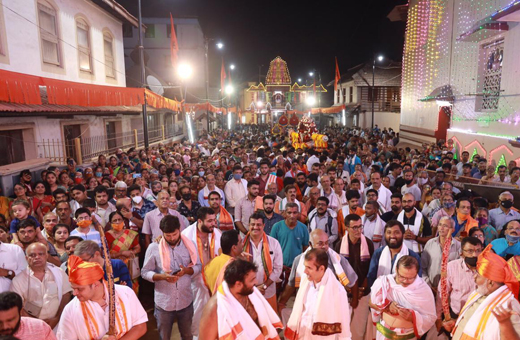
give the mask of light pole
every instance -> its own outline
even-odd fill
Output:
[[[215,40],[213,39],[208,37],[204,37],[205,47],[205,87],[206,99],[208,103],[210,102],[209,97],[209,62],[208,58],[209,46],[209,42]],[[207,129],[208,134],[209,136],[210,129],[209,108],[209,106],[206,111]],[[218,42],[216,45],[218,49],[222,49],[225,45],[221,42]]]
[[[374,57],[373,62],[373,78],[371,91],[372,95],[372,116],[371,127],[373,131],[374,125],[374,115],[375,95],[375,73],[376,59],[378,60],[376,61],[382,62],[384,58],[382,55],[381,55],[376,58],[377,57]]]
[[[187,89],[186,80],[192,75],[192,69],[190,65],[184,64],[180,64],[177,71],[180,79],[181,79],[181,103],[184,99],[185,101],[187,93]],[[186,102],[184,101],[184,105],[182,105],[182,113],[186,120],[188,131],[188,136],[191,143],[194,143],[194,139],[193,130],[191,119],[189,116],[186,116],[185,108]]]
[[[231,130],[232,120],[231,114],[233,114],[229,111],[229,107],[231,102],[231,95],[233,94],[234,90],[233,86],[232,85],[228,85],[225,89],[225,93],[228,97],[229,95],[228,101],[228,105],[226,106],[228,110],[228,130]]]
[[[143,41],[142,22],[141,0],[138,0],[138,26],[139,33],[138,40],[139,59],[140,63],[141,79],[141,87],[146,88],[146,74],[144,60],[144,50]],[[146,104],[146,96],[144,96],[145,100],[142,106],[143,124],[143,128],[144,144],[145,148],[149,148],[148,128],[148,124]]]
[[[260,115],[262,107],[263,107],[264,103],[260,100],[258,100],[256,104],[257,112],[257,118]],[[271,115],[271,126],[273,126],[273,121],[272,112]],[[257,119],[258,121],[258,118]]]

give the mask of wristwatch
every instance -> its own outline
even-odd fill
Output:
[[[14,276],[14,272],[12,270],[8,270],[8,276]]]
[[[269,287],[268,286],[264,284],[263,287],[264,291],[265,290]]]

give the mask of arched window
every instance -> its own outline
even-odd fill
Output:
[[[113,43],[113,39],[112,35],[108,32],[105,31],[104,33],[103,31],[104,47],[105,63],[106,77],[114,78],[116,77],[115,68],[115,63]]]
[[[61,63],[60,52],[60,47],[58,31],[57,11],[49,3],[41,1],[43,2],[38,2],[38,15],[43,62],[60,66]]]
[[[87,23],[84,19],[80,18],[76,20],[77,36],[78,51],[79,63],[79,67],[81,71],[92,72],[91,50],[89,25]]]

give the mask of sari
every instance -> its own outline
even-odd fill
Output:
[[[139,238],[137,232],[129,229],[124,229],[122,234],[116,239],[114,236],[114,232],[112,229],[105,234],[109,248],[110,253],[117,253],[123,251],[127,251],[131,250],[139,244]],[[130,273],[130,277],[133,277],[132,268],[132,263],[133,259],[129,259],[125,257],[120,258],[128,267]],[[139,285],[138,281],[139,277],[132,279],[132,286],[135,293],[138,294]],[[138,257],[138,255],[135,256]]]

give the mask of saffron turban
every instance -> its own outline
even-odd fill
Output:
[[[100,280],[104,277],[104,271],[102,267],[98,263],[94,262],[89,262],[83,261],[79,256],[71,255],[68,259],[68,265],[69,281],[80,286],[92,284]]]
[[[514,275],[514,274],[505,260],[500,256],[491,251],[492,249],[492,244],[489,244],[478,257],[477,266],[477,272],[482,276],[493,281],[503,283],[507,286],[514,295],[517,300],[518,298],[520,284]]]

